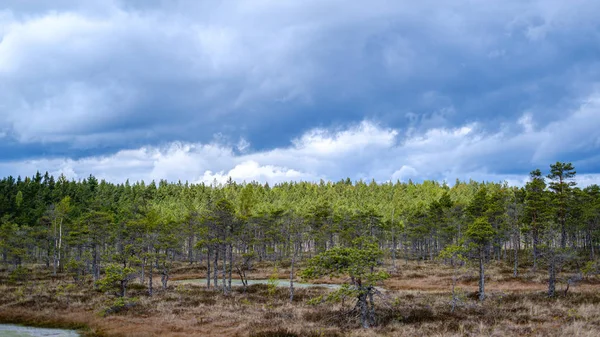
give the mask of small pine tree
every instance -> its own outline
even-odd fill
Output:
[[[480,217],[470,224],[465,234],[470,242],[470,247],[476,249],[479,263],[479,298],[481,302],[485,299],[485,255],[486,247],[495,234],[495,230],[486,218]]]
[[[320,254],[308,261],[308,267],[302,271],[302,277],[309,279],[325,276],[348,275],[352,281],[350,286],[342,287],[328,296],[328,300],[333,301],[339,300],[349,295],[355,296],[357,300],[356,307],[360,313],[361,325],[365,328],[369,328],[375,325],[375,308],[373,296],[376,291],[375,286],[377,282],[387,279],[390,276],[384,272],[374,270],[383,256],[383,252],[371,238],[359,238],[353,242],[353,247],[335,247]]]

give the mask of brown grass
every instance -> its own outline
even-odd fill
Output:
[[[552,299],[545,297],[544,271],[536,273],[523,270],[522,277],[512,278],[512,269],[499,265],[490,265],[487,288],[489,297],[483,304],[476,301],[477,276],[467,270],[461,270],[458,287],[463,302],[454,312],[450,312],[450,287],[454,270],[446,265],[410,263],[401,267],[385,284],[386,289],[378,301],[377,315],[378,327],[368,330],[360,329],[352,301],[314,306],[307,304],[308,300],[327,291],[323,289],[297,289],[294,304],[288,303],[288,289],[280,288],[271,295],[266,285],[252,285],[245,294],[239,287],[227,296],[198,285],[171,285],[167,291],[158,291],[154,297],[147,297],[142,285],[134,285],[129,295],[138,298],[136,305],[118,313],[105,316],[101,312],[111,305],[112,297],[94,290],[91,282],[75,286],[66,278],[51,278],[37,267],[27,284],[6,284],[6,277],[0,276],[0,321],[40,326],[77,329],[87,336],[350,336],[502,336],[506,335],[539,336],[600,336],[600,280],[591,279],[571,289],[567,295]],[[204,277],[203,271],[192,267],[180,269],[172,279],[179,279]],[[253,272],[253,278],[266,278],[274,269],[268,266]],[[338,282],[343,279],[322,279],[314,282],[325,283]],[[287,270],[279,269],[283,275]]]

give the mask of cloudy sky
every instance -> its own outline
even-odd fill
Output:
[[[557,160],[574,163],[581,184],[600,183],[600,0],[504,0],[407,1],[273,0],[206,1],[166,0],[3,0],[0,9],[0,175],[32,175],[38,170],[80,179],[91,174],[115,182],[158,179],[213,182],[232,178],[239,181],[338,180],[346,177],[382,181],[474,179],[522,183],[533,168],[544,169]]]

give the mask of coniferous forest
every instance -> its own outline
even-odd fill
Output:
[[[0,4],[0,337],[193,337],[351,337],[600,336],[600,1],[501,1],[175,0],[75,0],[43,1],[1,0]]]
[[[382,335],[465,334],[556,334],[552,327],[559,322],[575,333],[594,335],[598,331],[600,300],[597,290],[600,240],[600,186],[576,186],[576,171],[571,163],[558,162],[531,172],[525,187],[493,182],[456,181],[451,185],[434,181],[385,182],[344,180],[337,182],[292,182],[273,185],[257,183],[194,184],[162,181],[113,184],[91,176],[77,181],[38,172],[33,177],[5,177],[0,182],[0,251],[2,268],[0,314],[3,321],[76,328],[89,335],[183,335],[187,333],[266,336],[325,335],[359,335],[368,331]],[[139,326],[135,334],[126,329],[127,324]]]

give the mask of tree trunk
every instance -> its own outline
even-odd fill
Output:
[[[518,233],[515,233],[514,239],[513,242],[514,248],[513,246],[514,254],[514,262],[513,277],[517,277],[518,275],[518,263],[519,265],[518,258],[518,244],[519,238]]]
[[[591,234],[590,237],[590,248],[591,260],[595,260],[595,255],[594,244]]]
[[[532,234],[533,248],[533,271],[537,271],[537,259],[539,252],[538,254],[539,235],[537,227],[534,227],[533,230]]]
[[[207,251],[207,271],[206,275],[207,285],[207,289],[210,289],[211,283],[211,258],[210,253],[211,255],[211,250],[210,246],[208,246]]]
[[[396,246],[397,248],[396,239],[394,222],[394,218],[395,208],[392,208],[391,224],[392,228],[392,261],[393,269],[396,273],[397,270],[396,261]]]
[[[290,303],[294,302],[293,301],[294,295],[294,284],[293,280],[294,276],[294,270],[296,253],[297,249],[294,244],[293,248],[292,246],[293,251],[291,260],[290,279],[290,290],[289,288],[290,294]]]
[[[365,290],[362,286],[359,286],[358,306],[360,311],[360,314],[361,326],[366,329],[370,328],[369,319],[368,320],[369,312],[367,304],[367,294]]]
[[[229,246],[229,259],[228,278],[228,291],[231,292],[232,277],[233,261],[233,244],[230,243]]]
[[[451,303],[452,307],[451,308],[451,312],[454,312],[456,305],[458,301],[458,297],[456,295],[456,289],[455,291],[457,280],[457,273],[458,267],[453,265],[452,289],[452,299]]]
[[[45,263],[46,263],[46,267],[49,268],[50,266],[50,256],[51,244],[50,240],[47,240],[47,249],[46,253],[47,257]],[[7,253],[5,249],[3,257],[4,263],[8,262],[7,261]]]
[[[129,282],[126,280],[121,280],[120,283],[120,297],[126,297],[127,282]]]
[[[149,265],[149,277],[148,292],[149,296],[153,296],[153,265],[152,260]]]
[[[370,326],[374,326],[375,324],[375,310],[374,299],[373,288],[374,287],[370,286],[367,288],[368,294],[367,292],[369,303],[369,318],[368,316]]]
[[[555,296],[556,284],[556,272],[555,259],[554,252],[550,252],[550,258],[548,262],[549,279],[548,280],[548,295],[549,297],[553,297]]]
[[[188,260],[189,264],[193,264],[193,244],[194,236],[192,235],[190,235],[188,239]]]
[[[63,220],[61,218],[61,221],[59,223],[59,235],[58,244],[58,248],[57,257],[58,255],[57,264],[58,267],[60,270],[61,264],[60,265],[61,258],[62,238],[62,224]]]
[[[480,246],[479,259],[479,300],[482,301],[485,299],[485,273],[484,264],[485,252],[485,248],[483,245],[481,248]]]
[[[161,277],[162,286],[163,290],[166,290],[168,285],[169,275],[168,269],[167,269],[166,265],[163,265],[163,269]]]
[[[161,281],[163,290],[166,290],[168,285],[169,275],[169,269],[167,264],[168,262],[169,256],[169,252],[167,249],[165,252],[165,259],[163,262],[161,277]]]
[[[143,284],[145,283],[145,268],[147,257],[144,257],[142,260],[141,270],[140,279],[140,283]]]
[[[409,254],[407,242],[407,237],[406,232],[404,232],[403,237],[404,254],[405,262],[406,267],[408,264],[408,256]]]
[[[226,277],[226,265],[227,260],[226,256],[227,251],[225,243],[224,242],[221,246],[222,254],[222,277],[223,293],[226,294],[227,294],[227,290]]]
[[[397,240],[394,234],[395,231],[393,229],[392,234],[392,260],[393,270],[396,271],[397,271],[397,267],[396,260],[397,259],[396,254]]]
[[[54,222],[54,228],[53,232],[54,236],[54,240],[53,259],[53,276],[56,276],[57,274],[57,260],[58,262],[57,255],[57,248],[58,244],[57,235],[56,222]]]
[[[95,286],[100,277],[100,268],[98,258],[98,254],[97,247],[98,246],[94,245],[93,252],[92,270],[94,279],[94,282]]]
[[[517,241],[515,238],[515,242],[513,243],[515,246],[513,248],[515,256],[514,255],[515,260],[515,264],[513,268],[513,277],[515,277],[519,276],[519,247],[517,247]]]
[[[214,254],[214,260],[213,267],[214,275],[213,273],[214,285],[215,289],[218,289],[218,266],[219,250],[218,245],[215,245]]]
[[[561,248],[564,249],[566,248],[567,238],[566,226],[565,222],[566,222],[565,216],[562,210],[561,209],[561,213],[559,217],[559,221],[561,226]]]

